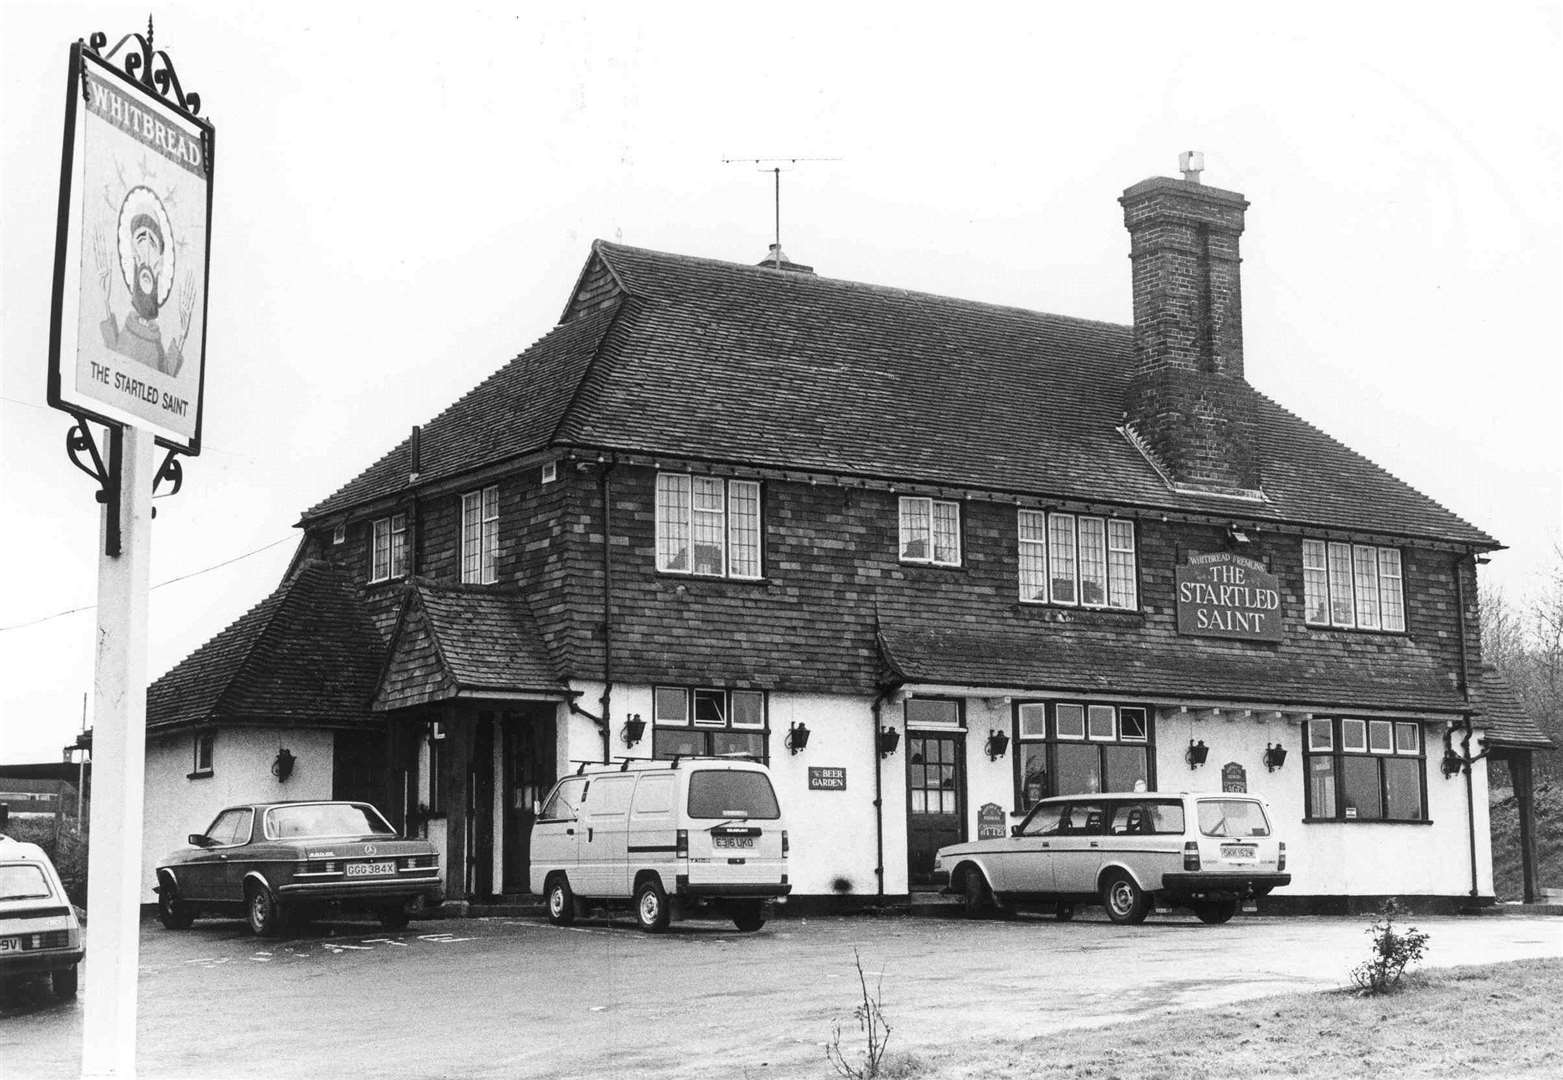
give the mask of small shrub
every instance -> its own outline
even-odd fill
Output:
[[[1406,968],[1422,959],[1429,936],[1412,926],[1402,930],[1395,926],[1394,920],[1400,911],[1395,898],[1389,898],[1376,914],[1366,932],[1372,936],[1373,942],[1370,958],[1351,970],[1351,978],[1361,992],[1372,995],[1387,994],[1396,990]]]
[[[873,996],[867,989],[866,978],[858,951],[854,948],[854,960],[860,983],[861,1001],[854,1010],[853,1015],[864,1038],[864,1047],[860,1068],[849,1059],[849,1051],[843,1050],[841,1043],[842,1030],[840,1020],[833,1025],[832,1040],[826,1046],[826,1056],[838,1074],[848,1080],[889,1080],[890,1074],[884,1071],[884,1056],[891,1029],[882,1012],[882,969]]]

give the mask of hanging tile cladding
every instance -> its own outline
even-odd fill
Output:
[[[373,704],[374,709],[381,711],[407,707],[451,697],[458,688],[447,667],[442,663],[426,612],[420,603],[410,604],[393,646],[393,651]]]
[[[897,560],[897,497],[887,493],[771,481],[765,484],[765,582],[746,582],[655,573],[652,470],[616,469],[615,523],[627,546],[615,548],[614,666],[619,681],[701,683],[785,689],[864,692],[872,687],[877,669],[876,613],[892,634],[901,629],[989,636],[1023,663],[973,677],[972,657],[960,652],[924,656],[916,675],[922,681],[1009,682],[1116,688],[1132,670],[1144,689],[1159,679],[1165,692],[1266,701],[1280,700],[1281,688],[1344,708],[1388,704],[1457,709],[1458,640],[1454,618],[1453,555],[1403,548],[1409,632],[1390,634],[1306,628],[1302,623],[1301,544],[1297,536],[1262,534],[1243,553],[1268,562],[1282,584],[1286,638],[1274,645],[1177,635],[1173,569],[1192,553],[1224,550],[1224,529],[1155,522],[1139,522],[1141,612],[1108,612],[1019,604],[1017,597],[1015,508],[975,501],[964,504],[964,566],[952,569],[904,565]],[[582,598],[596,596],[598,568],[588,559],[580,566]],[[600,663],[600,643],[594,641],[585,671]]]
[[[970,301],[648,251],[598,241],[592,250],[612,267],[627,294],[571,409],[561,419],[559,440],[674,455],[1120,502],[1490,544],[1491,538],[1257,392],[1253,401],[1260,471],[1268,503],[1243,503],[1169,491],[1152,468],[1118,431],[1133,361],[1131,328]]]

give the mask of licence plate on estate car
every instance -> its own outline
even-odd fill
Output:
[[[1246,860],[1254,860],[1257,855],[1257,846],[1250,844],[1222,844],[1221,849],[1221,855],[1223,859]]]
[[[344,869],[346,877],[374,876],[394,873],[395,867],[394,861],[377,861],[379,862],[355,863],[347,863]]]
[[[715,848],[754,848],[754,837],[735,837],[718,835],[713,838]]]
[[[21,951],[23,947],[21,938],[17,937],[5,937],[0,939],[0,952],[4,952]]]

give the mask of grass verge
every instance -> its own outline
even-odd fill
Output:
[[[1549,959],[1414,972],[1405,977],[1401,992],[1369,998],[1347,991],[1286,995],[1194,1012],[1170,1013],[1103,1028],[1073,1030],[1033,1039],[914,1050],[886,1063],[885,1076],[966,1080],[1220,1080],[1233,1077],[1279,1077],[1326,1080],[1349,1076],[1384,1078],[1549,1078],[1563,1076],[1563,960]]]

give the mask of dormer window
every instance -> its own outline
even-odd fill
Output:
[[[497,484],[461,496],[461,525],[462,583],[491,584],[497,582],[497,557],[499,509]]]
[[[761,575],[761,485],[756,481],[660,472],[656,478],[655,505],[657,569],[663,572],[757,580]]]
[[[1334,627],[1401,632],[1405,630],[1401,553],[1395,548],[1305,539],[1302,543],[1305,607],[1305,621],[1309,626]]]
[[[952,567],[961,565],[960,507],[958,502],[920,497],[902,497],[899,502],[900,562]]]
[[[378,519],[372,523],[371,568],[370,579],[371,583],[405,576],[407,569],[407,538],[405,514],[398,514]]]

